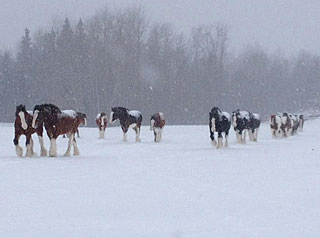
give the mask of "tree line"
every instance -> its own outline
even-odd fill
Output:
[[[203,124],[208,122],[208,113],[213,106],[217,106],[226,111],[232,111],[238,108],[259,113],[265,116],[278,111],[290,111],[294,112],[319,108],[320,70],[320,56],[302,50],[294,56],[288,56],[280,50],[271,54],[258,45],[247,46],[236,56],[229,48],[228,28],[220,23],[199,26],[192,29],[190,35],[177,31],[171,23],[152,23],[141,6],[115,10],[103,9],[85,21],[81,19],[73,25],[67,18],[59,25],[46,30],[39,30],[31,36],[30,29],[26,29],[16,52],[0,51],[0,122],[13,122],[15,106],[22,103],[31,111],[35,104],[54,103],[62,109],[72,109],[87,113],[91,125],[96,114],[102,111],[110,112],[111,106],[122,106],[142,111],[145,124],[154,112],[165,112],[169,124]]]

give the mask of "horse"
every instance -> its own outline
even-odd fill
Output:
[[[270,122],[270,126],[272,134],[272,138],[277,139],[275,138],[280,138],[282,135],[283,130],[281,129],[282,123],[282,121],[281,116],[277,115],[271,115]]]
[[[164,116],[164,114],[160,112],[159,112],[152,115],[150,121],[150,128],[151,132],[153,129],[154,133],[154,141],[156,142],[160,142],[162,138],[162,133],[163,127],[164,127],[166,122]]]
[[[113,107],[112,109],[111,107],[110,120],[111,125],[115,120],[119,119],[120,120],[120,124],[123,132],[123,142],[127,142],[127,134],[129,127],[130,127],[135,130],[136,134],[136,142],[140,142],[141,141],[139,137],[140,135],[140,129],[142,121],[142,116],[141,112],[133,110],[130,110],[126,108],[122,107]]]
[[[87,124],[87,117],[85,113],[80,112],[76,112],[77,116],[77,119],[78,117],[80,121],[80,125],[82,125],[86,126]],[[80,138],[79,128],[77,128],[76,135],[77,133],[77,138]],[[69,137],[68,138],[70,137],[70,133],[69,134],[65,134],[64,133],[63,138]],[[63,109],[62,114],[64,111]],[[67,109],[66,112],[68,111]]]
[[[16,118],[14,123],[15,133],[14,139],[13,141],[16,148],[16,152],[17,156],[22,157],[23,153],[23,149],[19,146],[19,139],[21,135],[25,135],[26,137],[26,157],[32,157],[34,154],[33,149],[33,145],[32,134],[37,133],[41,149],[40,152],[41,156],[45,156],[47,155],[47,151],[44,146],[43,139],[43,125],[41,124],[37,124],[36,128],[34,128],[30,125],[32,125],[33,116],[32,112],[27,112],[24,105],[21,104],[16,107],[16,114],[15,112]]]
[[[249,112],[249,120],[248,125],[249,137],[250,141],[252,141],[257,142],[257,138],[260,125],[261,124],[260,115],[256,113],[253,113]]]
[[[233,127],[236,133],[236,136],[238,143],[245,144],[246,142],[246,133],[249,128],[249,123],[250,117],[249,112],[245,111],[240,111],[238,108],[236,111],[232,112],[232,121]]]
[[[231,125],[231,119],[230,114],[226,112],[222,112],[218,107],[213,107],[209,113],[209,124],[210,136],[212,144],[218,148],[220,148],[223,146],[223,142],[222,133],[225,133],[225,147],[228,147],[228,136]],[[214,136],[214,132],[218,132],[218,144],[215,140]]]
[[[280,115],[281,121],[281,129],[284,137],[289,137],[287,136],[292,135],[292,125],[293,127],[292,121],[288,113],[286,112],[285,111],[281,117]]]
[[[298,131],[299,125],[299,119],[298,115],[289,114],[289,117],[291,121],[291,135],[296,135]]]
[[[76,112],[77,116],[78,117],[80,121],[80,125],[88,126],[87,125],[87,117],[85,113],[80,112]],[[76,135],[77,133],[77,138],[80,138],[79,128],[77,128]]]
[[[34,109],[33,111],[34,115],[32,123],[32,127],[35,127],[36,122],[43,123],[50,141],[49,157],[55,157],[57,154],[56,145],[56,141],[59,135],[68,134],[70,135],[68,145],[67,151],[65,152],[64,156],[70,156],[70,152],[72,145],[74,149],[74,155],[79,155],[79,150],[76,141],[75,136],[78,126],[84,121],[79,117],[75,111],[71,110],[66,110],[62,112],[56,105],[50,104],[43,104],[41,105],[35,105]]]
[[[299,115],[299,131],[302,132],[303,130],[304,122],[305,118],[304,120],[304,115],[300,114],[302,115]]]
[[[107,127],[108,117],[107,119],[107,114],[104,112],[100,112],[102,113],[97,114],[96,119],[96,123],[99,129],[99,139],[103,139],[104,138],[104,134]]]

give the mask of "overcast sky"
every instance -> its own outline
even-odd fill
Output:
[[[188,33],[191,27],[201,24],[213,23],[218,21],[229,25],[230,44],[233,49],[240,49],[242,46],[253,43],[260,43],[264,48],[273,51],[280,47],[289,53],[294,53],[301,49],[305,49],[320,54],[320,0],[130,0],[17,0],[0,0],[0,49],[13,49],[21,38],[24,28],[27,27],[33,32],[40,27],[49,25],[56,16],[64,17],[68,16],[74,19],[81,17],[85,18],[94,14],[96,10],[107,5],[111,7],[127,6],[136,3],[141,3],[145,8],[147,15],[153,20],[172,22],[178,30],[182,30]]]

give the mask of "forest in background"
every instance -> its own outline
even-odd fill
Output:
[[[320,79],[320,56],[303,50],[289,57],[281,50],[270,53],[257,44],[244,47],[240,53],[236,54],[229,48],[229,42],[238,39],[229,39],[227,26],[222,23],[216,23],[194,27],[188,34],[177,31],[172,23],[154,23],[140,5],[126,8],[112,10],[104,8],[88,19],[71,22],[66,17],[61,23],[32,33],[26,28],[16,52],[0,50],[0,122],[13,122],[16,104],[25,104],[28,110],[32,110],[35,104],[54,103],[62,109],[73,109],[87,114],[89,125],[94,125],[94,118],[101,110],[109,113],[112,106],[123,106],[133,110],[140,110],[144,117],[144,124],[149,123],[150,115],[159,111],[165,113],[168,124],[207,124],[211,108],[216,105],[223,110],[231,112],[236,109],[260,113],[265,119],[272,113],[287,111],[294,112],[319,109]]]

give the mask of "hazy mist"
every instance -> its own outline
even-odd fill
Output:
[[[72,19],[76,20],[80,17],[86,18],[95,13],[96,10],[106,6],[114,8],[140,3],[145,9],[147,15],[152,17],[152,21],[170,22],[174,24],[176,30],[184,30],[187,34],[191,28],[201,24],[205,24],[217,22],[224,22],[229,28],[229,32],[230,40],[229,44],[232,49],[239,50],[245,45],[255,43],[259,43],[264,48],[268,50],[275,50],[279,48],[283,49],[289,53],[295,53],[301,49],[305,49],[318,54],[320,53],[320,21],[319,17],[320,7],[320,2],[316,0],[303,1],[299,0],[201,0],[194,1],[180,0],[142,0],[138,1],[120,0],[57,0],[53,1],[35,0],[0,0],[0,30],[1,34],[0,45],[0,49],[15,49],[22,35],[25,28],[28,27],[33,33],[40,27],[52,24],[53,20],[58,17],[62,19],[67,16]]]

